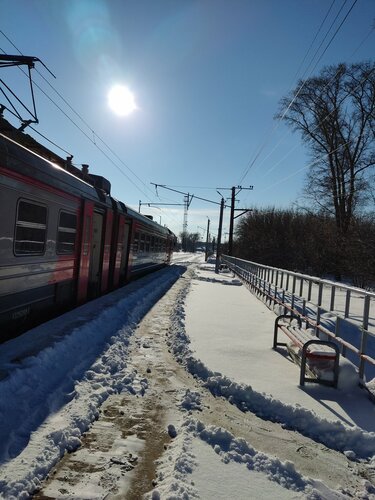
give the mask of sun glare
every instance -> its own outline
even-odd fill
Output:
[[[108,104],[111,110],[115,113],[120,116],[126,116],[130,114],[137,109],[134,96],[130,90],[126,87],[122,85],[114,85],[110,90],[108,94]]]

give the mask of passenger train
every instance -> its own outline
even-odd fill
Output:
[[[61,312],[122,286],[134,278],[168,264],[172,254],[175,238],[170,230],[141,215],[110,195],[110,184],[105,178],[89,173],[87,165],[82,170],[72,165],[70,158],[65,161],[29,137],[10,126],[5,132],[7,122],[1,118],[0,131],[0,342],[5,340]]]

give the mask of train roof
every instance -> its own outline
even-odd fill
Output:
[[[46,159],[10,138],[0,132],[0,166],[44,183],[62,191],[81,197],[83,195],[88,198],[95,201],[101,201],[99,194],[95,188],[87,182],[77,177],[54,162]]]
[[[35,141],[36,140],[12,127],[7,121],[0,117],[0,167],[14,171],[60,190],[79,197],[84,197],[93,201],[98,204],[108,206],[121,213],[126,214],[145,225],[165,234],[174,235],[168,228],[164,227],[147,217],[140,214],[122,202],[117,200],[110,196],[110,183],[103,177],[90,174],[86,171],[82,171]],[[47,151],[48,159],[43,155]],[[25,139],[20,142],[20,137]]]

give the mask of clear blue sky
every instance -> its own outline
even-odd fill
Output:
[[[254,190],[240,193],[238,206],[289,206],[300,196],[309,157],[298,136],[281,124],[270,135],[279,101],[296,82],[296,73],[333,0],[0,0],[0,28],[23,54],[39,57],[56,76],[56,81],[39,65],[38,69],[86,121],[89,128],[73,113],[35,71],[35,81],[99,146],[105,148],[91,130],[106,142],[121,159],[122,163],[108,153],[123,171],[124,175],[36,88],[35,92],[40,124],[35,127],[64,149],[72,153],[76,164],[89,163],[91,172],[106,176],[112,182],[112,195],[138,209],[138,202],[182,203],[184,196],[160,189],[157,197],[150,181],[220,202],[215,188],[254,185]],[[358,0],[355,6],[315,70],[315,75],[324,65],[373,59],[375,51],[375,31],[359,46],[375,22],[375,0]],[[125,84],[134,93],[138,109],[127,117],[116,116],[107,105],[107,93],[114,83]],[[206,225],[208,215],[216,232],[218,215],[218,206],[193,200],[189,208],[188,231],[195,232]],[[182,228],[182,207],[154,209],[155,217],[178,234]],[[26,78],[15,68],[0,75],[20,97],[29,98]],[[299,74],[300,77],[344,1],[336,0],[315,44]],[[322,47],[323,49],[354,1],[347,0],[337,21]],[[0,33],[0,49],[7,54],[18,53],[8,40]],[[244,179],[244,174],[267,137],[269,141]],[[224,222],[225,232],[229,226],[227,209]],[[142,207],[143,214],[152,212],[146,207]],[[5,113],[13,124],[19,123]]]

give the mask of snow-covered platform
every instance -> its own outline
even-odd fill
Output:
[[[190,349],[209,369],[237,382],[249,386],[258,393],[264,393],[287,405],[303,407],[316,413],[319,417],[351,426],[357,426],[366,431],[375,432],[375,406],[365,391],[358,386],[358,378],[354,366],[341,357],[338,389],[307,383],[303,388],[299,386],[299,368],[283,351],[273,351],[272,346],[275,313],[256,297],[230,272],[226,271],[215,274],[213,264],[202,264],[197,271],[185,303],[186,325],[186,332],[191,341]]]

